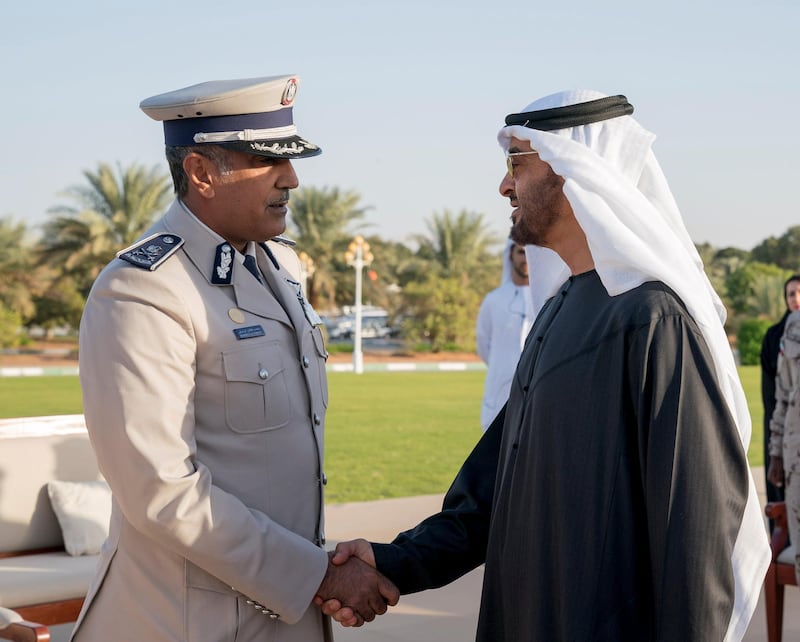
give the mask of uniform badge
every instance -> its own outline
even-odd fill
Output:
[[[164,233],[156,233],[117,253],[117,257],[137,267],[152,271],[156,269],[182,246],[184,242],[182,238],[174,234]]]
[[[260,325],[253,326],[249,326],[241,328],[236,328],[232,330],[238,340],[242,340],[247,339],[265,336],[265,329]]]
[[[232,278],[233,249],[226,241],[217,246],[212,275],[210,283],[222,285],[230,285]]]
[[[287,106],[292,104],[296,95],[298,88],[296,78],[292,78],[288,80],[282,96],[281,103],[282,105]]]
[[[321,317],[316,312],[304,296],[301,285],[297,282],[290,279],[286,279],[287,283],[294,288],[298,300],[306,318],[313,327],[323,323]]]

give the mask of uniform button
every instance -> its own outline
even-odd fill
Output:
[[[307,356],[303,356],[302,359],[302,365],[306,368],[308,368],[310,364],[310,361],[308,357]]]
[[[270,613],[269,616],[270,619],[277,620],[280,616],[276,613]]]
[[[327,485],[328,481],[327,476],[323,471],[322,475],[321,480],[323,486]]]
[[[319,426],[321,424],[321,420],[320,416],[316,413],[314,413],[313,417],[313,421],[315,425]]]
[[[264,368],[262,368],[258,371],[258,375],[262,380],[266,380],[268,378],[269,374],[268,370]]]
[[[319,535],[319,540],[321,545],[325,545],[326,541],[325,533],[321,531]]]

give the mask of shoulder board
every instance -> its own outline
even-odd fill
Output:
[[[293,240],[286,237],[280,236],[276,236],[269,239],[272,241],[286,245],[291,247],[296,245],[296,241]]]
[[[182,246],[184,242],[182,238],[174,234],[166,233],[156,233],[117,253],[116,257],[128,262],[137,267],[152,271],[156,269]]]

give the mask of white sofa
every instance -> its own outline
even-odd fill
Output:
[[[57,417],[41,417],[0,420],[0,606],[17,613],[23,620],[48,625],[71,622],[76,619],[95,569],[97,554],[76,555],[67,553],[62,535],[62,511],[56,517],[48,491],[48,482],[55,480],[74,482],[87,482],[101,480],[82,414]]]

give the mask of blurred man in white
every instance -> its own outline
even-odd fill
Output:
[[[479,310],[476,326],[477,354],[488,365],[480,418],[481,428],[485,431],[508,399],[513,375],[534,317],[529,287],[528,267],[524,246],[516,244],[509,239],[503,255],[503,273],[501,285],[487,294]]]

